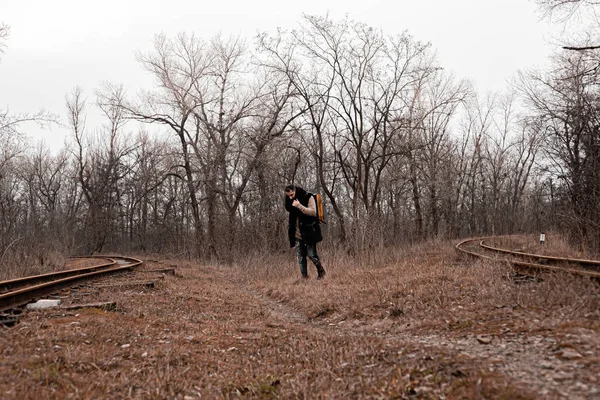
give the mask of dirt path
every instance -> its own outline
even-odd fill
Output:
[[[487,365],[488,372],[497,372],[513,379],[543,398],[554,397],[569,399],[588,399],[600,397],[600,379],[592,379],[590,383],[583,383],[580,379],[587,371],[582,374],[581,370],[586,368],[586,362],[581,362],[585,354],[592,357],[600,346],[600,335],[595,331],[584,330],[568,338],[571,343],[581,344],[577,350],[571,347],[560,348],[561,338],[541,334],[533,336],[510,332],[510,328],[501,336],[478,335],[454,336],[429,334],[415,335],[408,332],[403,333],[381,332],[381,326],[365,326],[361,324],[336,324],[326,321],[312,321],[292,308],[256,292],[251,292],[277,317],[291,323],[308,324],[312,330],[341,336],[376,336],[383,341],[384,347],[404,347],[425,349],[433,354],[450,351],[449,359],[466,357],[477,364]],[[422,392],[428,388],[421,387]],[[416,357],[415,353],[409,357]]]

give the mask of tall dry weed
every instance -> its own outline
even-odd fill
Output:
[[[0,280],[8,280],[26,276],[35,275],[57,271],[64,269],[66,260],[65,256],[57,251],[53,251],[43,250],[33,251],[29,248],[18,248],[16,249],[7,251],[3,253],[0,262]]]

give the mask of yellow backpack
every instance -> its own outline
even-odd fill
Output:
[[[316,206],[317,216],[319,223],[326,223],[324,217],[324,212],[322,196],[318,193],[317,194],[313,194],[315,201]]]

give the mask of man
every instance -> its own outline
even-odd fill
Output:
[[[322,239],[317,213],[315,200],[313,196],[302,188],[294,185],[288,185],[285,189],[285,207],[289,214],[288,234],[290,242],[290,247],[296,247],[297,259],[301,274],[303,278],[308,278],[307,263],[306,257],[310,259],[317,269],[317,279],[323,279],[325,275],[325,271],[318,257],[316,244]]]

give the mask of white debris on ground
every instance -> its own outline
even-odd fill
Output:
[[[61,301],[62,300],[54,299],[41,299],[34,303],[30,303],[26,305],[27,310],[28,309],[40,309],[56,307],[60,305]]]

